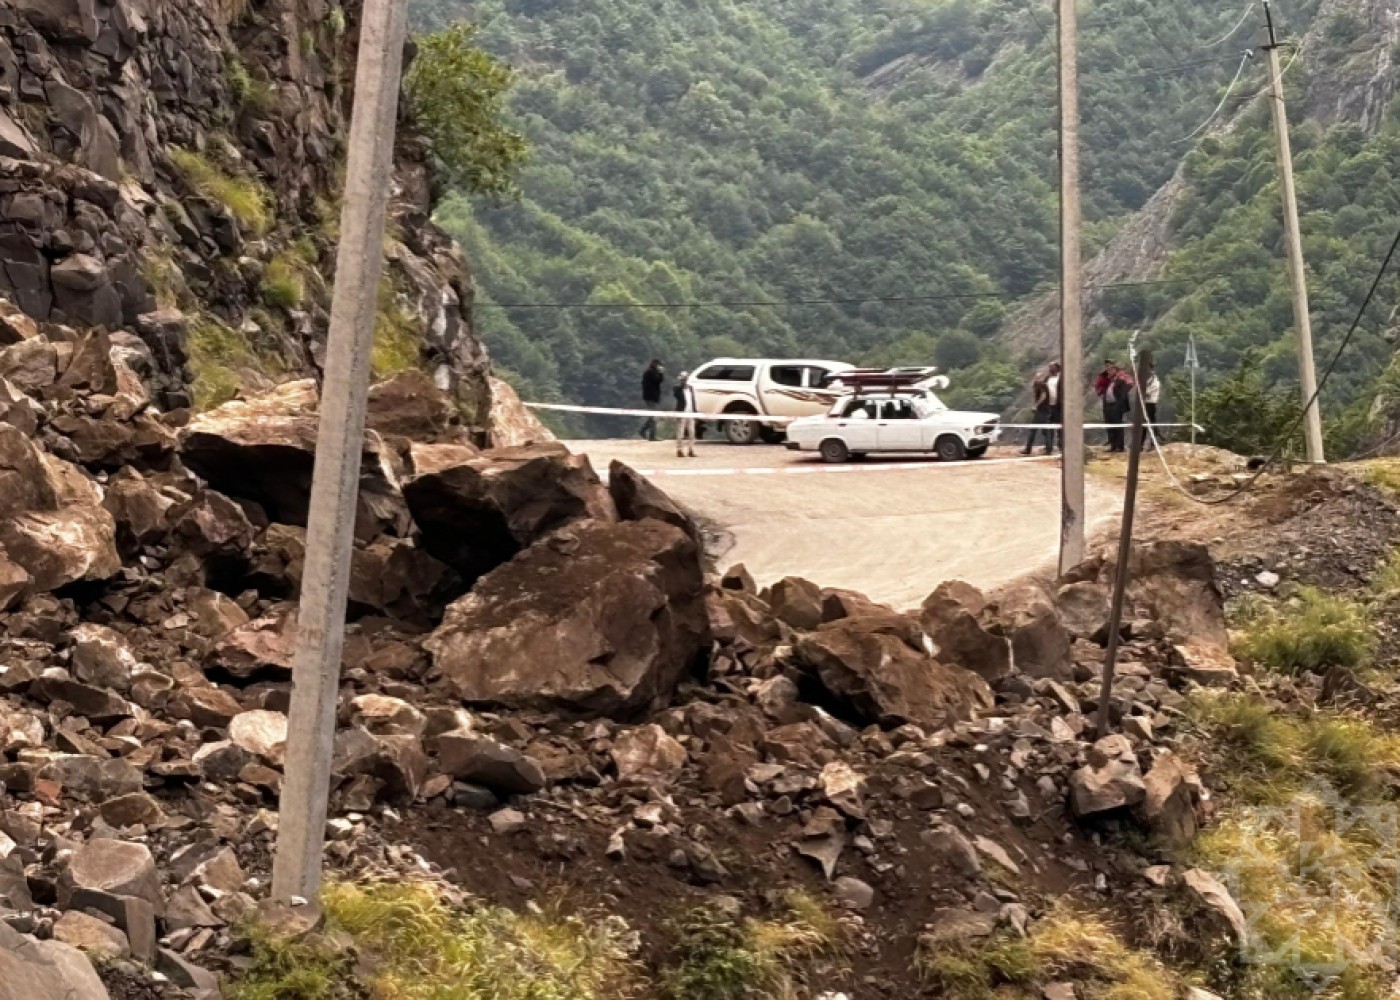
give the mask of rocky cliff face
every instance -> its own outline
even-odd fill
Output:
[[[0,291],[36,320],[77,327],[131,328],[147,343],[162,368],[166,407],[215,404],[243,389],[317,371],[323,351],[339,214],[337,201],[351,98],[358,4],[319,0],[3,0],[0,4]],[[469,329],[470,280],[455,246],[430,223],[428,178],[422,148],[408,133],[401,138],[375,353],[377,375],[424,366],[455,395],[468,422],[485,423],[490,399],[485,354]]]

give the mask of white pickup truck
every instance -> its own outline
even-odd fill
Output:
[[[688,384],[693,390],[697,411],[710,414],[752,414],[758,416],[801,417],[826,413],[840,394],[849,390],[835,381],[841,373],[853,370],[853,366],[842,362],[802,359],[737,359],[721,358],[703,365],[691,375]],[[782,425],[743,420],[723,421],[726,438],[733,444],[749,444],[759,440],[777,442],[783,438]]]

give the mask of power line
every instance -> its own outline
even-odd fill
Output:
[[[1203,47],[1212,47],[1227,41],[1235,35],[1246,22],[1249,18],[1253,10],[1253,0],[1249,0],[1246,4],[1245,8],[1238,22],[1227,32],[1218,38],[1208,42],[1203,43]]]
[[[1206,499],[1198,497],[1183,488],[1173,474],[1150,427],[1149,432],[1156,452],[1170,479],[1184,496],[1200,505],[1213,506],[1228,503],[1254,488],[1260,478],[1282,455],[1310,409],[1314,406],[1359,327],[1400,245],[1400,231],[1395,237],[1354,319],[1318,383],[1317,388],[1301,409],[1288,428],[1279,438],[1272,453],[1251,478],[1231,492],[1221,497]]]
[[[820,298],[785,300],[724,300],[677,302],[606,303],[600,302],[575,302],[517,303],[475,302],[473,307],[509,310],[639,309],[764,308],[778,308],[820,305],[837,305],[888,304],[991,299],[1015,301],[1021,298],[1000,292],[957,293],[921,296],[861,297],[847,298]],[[1096,290],[1186,284],[1202,284],[1221,275],[1214,275],[1200,278],[1159,279],[1110,283],[1085,287],[1086,290]]]
[[[1235,74],[1220,101],[1209,117],[1191,133],[1173,143],[1178,144],[1187,142],[1193,139],[1207,128],[1214,121],[1226,104],[1243,74],[1246,65],[1253,55],[1253,50],[1245,49]]]

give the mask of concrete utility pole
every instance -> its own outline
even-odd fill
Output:
[[[1264,47],[1267,54],[1272,113],[1277,142],[1289,271],[1293,296],[1293,309],[1298,336],[1299,374],[1302,399],[1306,410],[1304,422],[1306,456],[1308,463],[1321,464],[1325,461],[1313,351],[1309,303],[1294,180],[1289,131],[1278,57],[1278,46],[1270,5],[1267,0],[1263,3],[1269,41]]]
[[[302,583],[284,780],[280,799],[279,828],[272,887],[274,898],[286,903],[296,896],[312,901],[319,891],[348,587],[378,289],[382,268],[382,243],[390,184],[408,0],[365,0],[361,25],[344,197]]]
[[[1061,194],[1061,336],[1060,355],[1062,375],[1060,394],[1062,418],[1062,500],[1059,569],[1063,574],[1083,561],[1085,550],[1085,509],[1083,404],[1082,287],[1080,239],[1081,217],[1079,193],[1079,122],[1077,52],[1077,0],[1058,0],[1058,14],[1060,123],[1059,146]]]

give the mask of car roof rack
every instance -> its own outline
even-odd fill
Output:
[[[863,391],[910,392],[921,391],[937,384],[942,378],[934,367],[904,367],[900,368],[877,369],[871,368],[855,369],[834,374],[830,378],[831,384],[841,384],[858,395]]]

